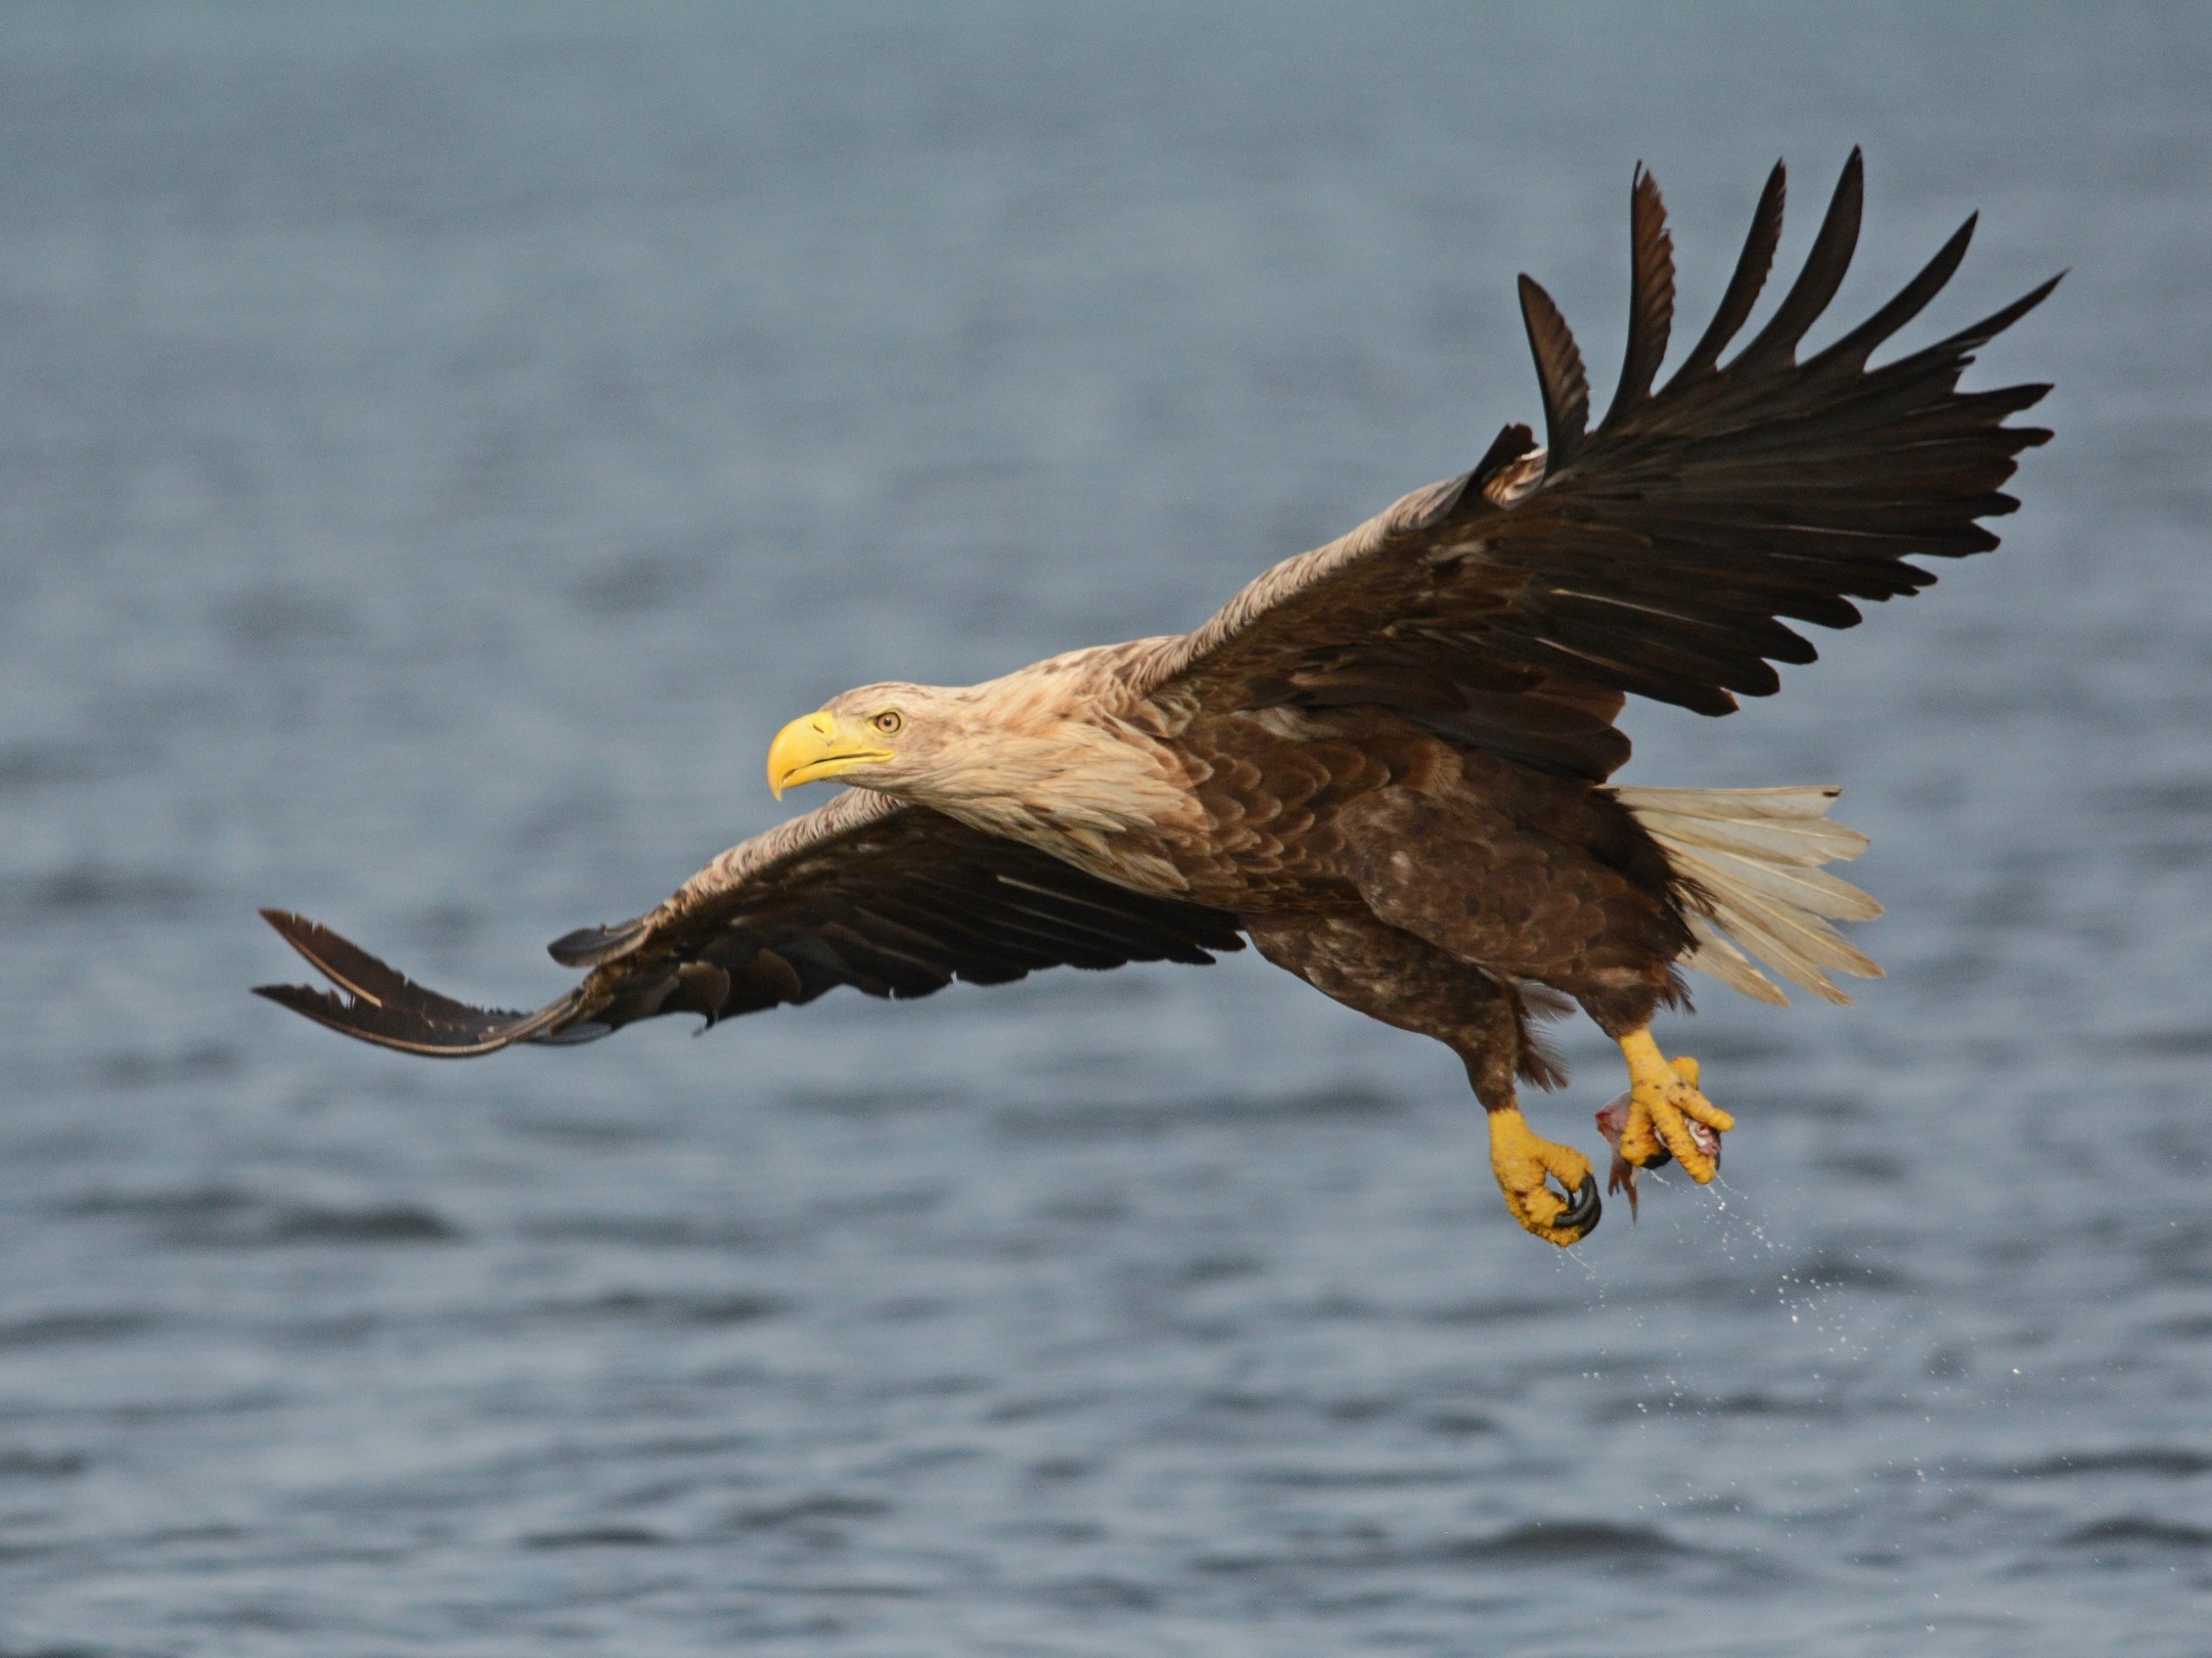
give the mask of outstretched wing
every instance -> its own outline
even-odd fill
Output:
[[[467,1057],[525,1042],[578,1042],[660,1013],[691,1012],[709,1020],[809,1001],[841,984],[880,998],[925,996],[955,980],[1003,984],[1055,964],[1103,969],[1144,960],[1202,963],[1242,947],[1235,917],[1211,908],[1126,891],[1026,846],[975,830],[931,810],[857,789],[722,854],[655,910],[626,924],[572,932],[548,947],[562,964],[590,969],[582,984],[534,1013],[471,1008],[417,985],[330,930],[287,912],[263,911],[270,923],[338,989],[263,986],[256,992],[342,1033],[383,1046],[434,1056]]]
[[[1811,662],[1817,652],[1783,618],[1842,629],[1862,619],[1854,602],[1911,593],[1936,580],[1909,556],[1964,557],[1999,544],[1980,520],[2016,509],[2000,487],[2048,430],[2003,423],[2046,394],[2046,384],[1961,393],[1958,383],[1974,351],[2043,300],[2057,279],[1938,343],[1871,370],[1871,354],[1929,303],[1961,264],[1975,221],[1969,218],[1918,276],[1867,321],[1802,363],[1796,348],[1837,291],[1857,242],[1863,192],[1862,158],[1852,153],[1802,272],[1764,328],[1724,366],[1719,357],[1749,318],[1780,240],[1785,172],[1776,165],[1716,317],[1670,381],[1654,392],[1672,320],[1673,259],[1658,187],[1639,168],[1632,196],[1633,297],[1621,381],[1603,423],[1588,430],[1589,388],[1574,338],[1544,290],[1521,277],[1521,304],[1542,388],[1548,442],[1509,426],[1473,471],[1409,495],[1336,542],[1274,567],[1192,635],[1163,643],[1132,689],[1182,709],[1387,706],[1445,736],[1546,770],[1602,780],[1627,759],[1628,741],[1611,724],[1630,692],[1716,716],[1780,686],[1773,662]]]

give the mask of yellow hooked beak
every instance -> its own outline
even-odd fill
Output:
[[[880,745],[871,728],[842,721],[825,710],[791,721],[774,739],[767,757],[767,776],[773,794],[780,799],[785,789],[835,776],[860,766],[891,760],[895,755]]]

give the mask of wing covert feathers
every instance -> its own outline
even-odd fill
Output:
[[[1869,844],[1866,836],[1825,817],[1840,789],[1819,786],[1749,789],[1615,788],[1611,791],[1661,847],[1682,885],[1691,927],[1699,944],[1686,963],[1755,999],[1785,1006],[1787,997],[1746,959],[1745,951],[1785,978],[1832,1003],[1850,1003],[1828,973],[1879,978],[1882,969],[1842,938],[1828,921],[1874,919],[1883,910],[1870,895],[1819,868],[1825,863],[1856,859]]]
[[[1632,187],[1630,325],[1619,386],[1602,423],[1590,428],[1588,381],[1570,330],[1542,287],[1523,276],[1519,292],[1546,420],[1548,453],[1502,437],[1473,471],[1413,493],[1333,543],[1266,571],[1193,634],[1163,643],[1132,679],[1131,692],[1220,711],[1366,704],[1396,710],[1445,738],[1551,772],[1602,782],[1629,752],[1612,722],[1626,694],[1719,716],[1781,686],[1776,664],[1812,662],[1818,652],[1794,624],[1856,626],[1865,603],[1912,594],[1936,578],[1913,559],[1968,557],[1999,544],[1984,521],[2016,509],[2002,487],[2048,429],[2005,424],[2049,391],[2042,383],[1961,391],[1973,353],[2049,295],[2048,283],[1965,329],[1872,369],[1872,355],[1925,307],[1960,268],[1973,226],[1969,219],[1900,291],[1827,347],[1799,360],[1803,340],[1836,295],[1858,242],[1864,198],[1864,163],[1852,153],[1804,263],[1770,319],[1733,358],[1723,358],[1753,313],[1780,240],[1786,174],[1774,168],[1717,312],[1671,379],[1653,391],[1672,328],[1673,251],[1658,185],[1640,167]]]
[[[810,1000],[845,984],[877,997],[925,996],[952,982],[1006,983],[1054,964],[1100,969],[1160,960],[1201,964],[1243,946],[1235,917],[1197,905],[1126,891],[1040,852],[968,828],[935,812],[856,789],[722,854],[655,910],[627,923],[568,933],[549,947],[558,962],[590,970],[572,991],[531,1014],[477,1008],[426,990],[325,927],[284,912],[264,911],[272,925],[338,989],[265,985],[257,993],[346,1035],[408,1052],[458,1058],[518,1044],[584,1042],[645,1017],[689,1011],[708,1021]]]

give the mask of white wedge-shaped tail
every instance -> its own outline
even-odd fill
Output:
[[[1685,963],[1756,1000],[1785,1006],[1788,998],[1746,958],[1754,957],[1781,976],[1835,1004],[1852,1000],[1828,975],[1832,971],[1863,977],[1882,977],[1881,967],[1843,939],[1829,920],[1870,920],[1882,915],[1882,906],[1868,894],[1821,869],[1822,864],[1856,859],[1870,844],[1868,836],[1826,818],[1840,789],[1832,785],[1741,789],[1618,787],[1611,791],[1657,841],[1686,887],[1690,926],[1698,944]]]

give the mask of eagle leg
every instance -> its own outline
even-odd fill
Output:
[[[1516,1106],[1504,1106],[1487,1112],[1492,1166],[1510,1211],[1527,1232],[1562,1247],[1573,1244],[1596,1229],[1603,1211],[1592,1164],[1578,1151],[1536,1135]],[[1546,1177],[1557,1180],[1560,1190],[1554,1190]]]
[[[1654,1167],[1672,1158],[1700,1186],[1713,1180],[1718,1166],[1718,1142],[1709,1152],[1693,1131],[1693,1122],[1719,1135],[1734,1129],[1734,1117],[1712,1104],[1698,1089],[1698,1061],[1686,1056],[1669,1061],[1661,1053],[1647,1026],[1617,1039],[1630,1072],[1631,1090],[1628,1117],[1617,1146],[1619,1157],[1633,1168]]]

